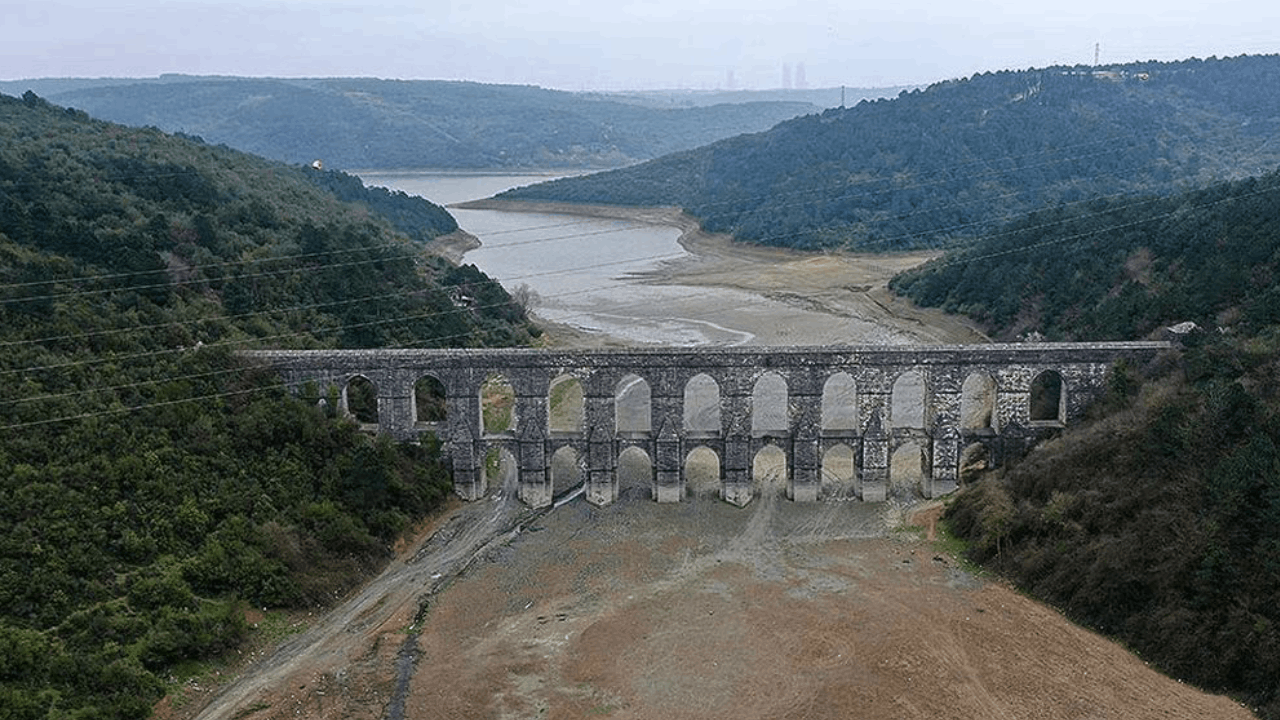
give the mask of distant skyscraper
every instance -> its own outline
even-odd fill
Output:
[[[792,89],[792,69],[790,64],[784,63],[782,66],[782,89]]]
[[[736,79],[734,70],[730,69],[726,72],[726,90],[736,90],[737,88]]]
[[[804,89],[808,87],[806,76],[805,66],[803,62],[796,64],[795,75],[795,87],[798,89]]]

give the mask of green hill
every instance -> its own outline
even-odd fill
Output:
[[[49,81],[49,99],[101,118],[133,126],[153,126],[292,163],[308,163],[320,158],[329,166],[351,169],[442,168],[549,168],[614,167],[705,144],[729,136],[766,129],[779,122],[819,109],[807,102],[759,101],[670,108],[641,105],[630,98],[547,90],[534,87],[436,81],[399,81],[358,78],[316,79],[273,79],[167,76],[157,81]],[[30,81],[39,88],[47,81]]]
[[[376,209],[387,206],[423,240],[453,223],[428,203],[386,193],[360,194],[347,178],[284,165],[182,138],[96,121],[28,94],[22,99],[0,96],[0,369],[6,390],[0,398],[0,717],[145,718],[172,678],[182,681],[207,659],[231,652],[250,634],[244,608],[308,607],[330,601],[385,561],[390,542],[449,493],[449,477],[430,444],[397,446],[371,438],[318,403],[323,387],[293,396],[267,374],[237,362],[234,351],[259,346],[327,347],[496,345],[528,342],[532,329],[502,288],[476,271],[429,256]],[[478,302],[464,309],[450,301],[459,284]],[[440,224],[432,230],[417,225],[431,216]]]
[[[1280,165],[1280,95],[1271,90],[1280,82],[1280,55],[1134,64],[1104,68],[1066,67],[985,73],[841,110],[835,109],[785,122],[765,132],[736,137],[632,167],[512,190],[502,198],[643,206],[675,204],[701,220],[706,230],[731,233],[740,240],[800,248],[843,248],[873,251],[946,246],[971,241],[1030,211],[1094,197],[1138,193],[1167,193],[1212,182],[1261,174]]]
[[[895,279],[892,287],[921,303],[963,312],[987,324],[993,334],[1007,339],[1034,333],[1057,339],[1136,338],[1189,319],[1204,329],[1188,334],[1184,348],[1143,367],[1114,367],[1109,396],[1093,410],[1094,418],[996,474],[968,484],[946,513],[951,528],[971,543],[970,555],[1073,618],[1115,637],[1166,673],[1246,702],[1267,720],[1280,719],[1280,526],[1280,283],[1280,172],[1172,196],[1101,200],[1040,212],[969,247]]]
[[[982,323],[993,337],[1012,340],[1032,330],[1052,339],[1131,339],[1144,336],[1163,326],[1191,320],[1206,328],[1224,327],[1244,337],[1280,321],[1280,172],[1258,178],[1218,184],[1206,189],[1167,197],[1141,196],[1076,203],[1034,213],[968,247],[893,279],[891,288],[920,304],[968,315]]]

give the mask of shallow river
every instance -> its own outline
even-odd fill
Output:
[[[643,284],[627,275],[652,269],[660,262],[687,255],[677,241],[680,233],[676,228],[617,220],[534,213],[449,208],[463,229],[479,238],[483,246],[466,254],[464,262],[473,263],[512,291],[524,285],[537,294],[533,310],[543,319],[615,338],[629,344],[689,345],[750,343],[754,336],[751,332],[724,327],[688,312],[689,301],[696,301],[710,318],[717,308],[742,306],[759,300],[753,294],[729,289]],[[364,182],[403,191],[445,205],[489,197],[508,188],[552,179],[552,175],[502,175],[408,172],[361,172]]]
[[[776,325],[791,326],[786,319],[805,312],[759,294],[733,288],[645,283],[633,275],[652,270],[664,262],[689,256],[678,243],[679,230],[668,226],[564,215],[450,208],[462,229],[479,238],[483,246],[466,254],[463,262],[472,263],[516,293],[523,285],[537,295],[531,306],[538,317],[624,344],[676,346],[753,344],[779,341]],[[400,190],[445,205],[490,197],[508,188],[552,179],[553,175],[513,175],[368,171],[359,174],[366,183]],[[847,341],[908,342],[907,336],[869,319],[842,319],[841,334],[808,335],[802,323],[794,323],[796,332],[786,338],[787,344],[822,344]],[[767,324],[771,338],[757,338]]]

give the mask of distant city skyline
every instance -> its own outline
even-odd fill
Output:
[[[1168,1],[1040,3],[1009,0],[901,0],[895,3],[814,1],[797,3],[756,0],[632,0],[603,4],[590,0],[434,0],[426,5],[408,0],[128,0],[104,4],[96,0],[21,0],[7,11],[0,32],[0,80],[51,77],[152,77],[167,73],[290,77],[335,76],[460,80],[534,85],[571,90],[686,89],[771,89],[789,85],[871,87],[921,84],[993,70],[1093,63],[1096,49],[1103,64],[1278,52],[1279,5],[1272,0]]]

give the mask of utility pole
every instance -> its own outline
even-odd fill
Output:
[[[1099,65],[1100,55],[1100,43],[1095,43],[1095,50],[1094,67],[1097,67]]]

